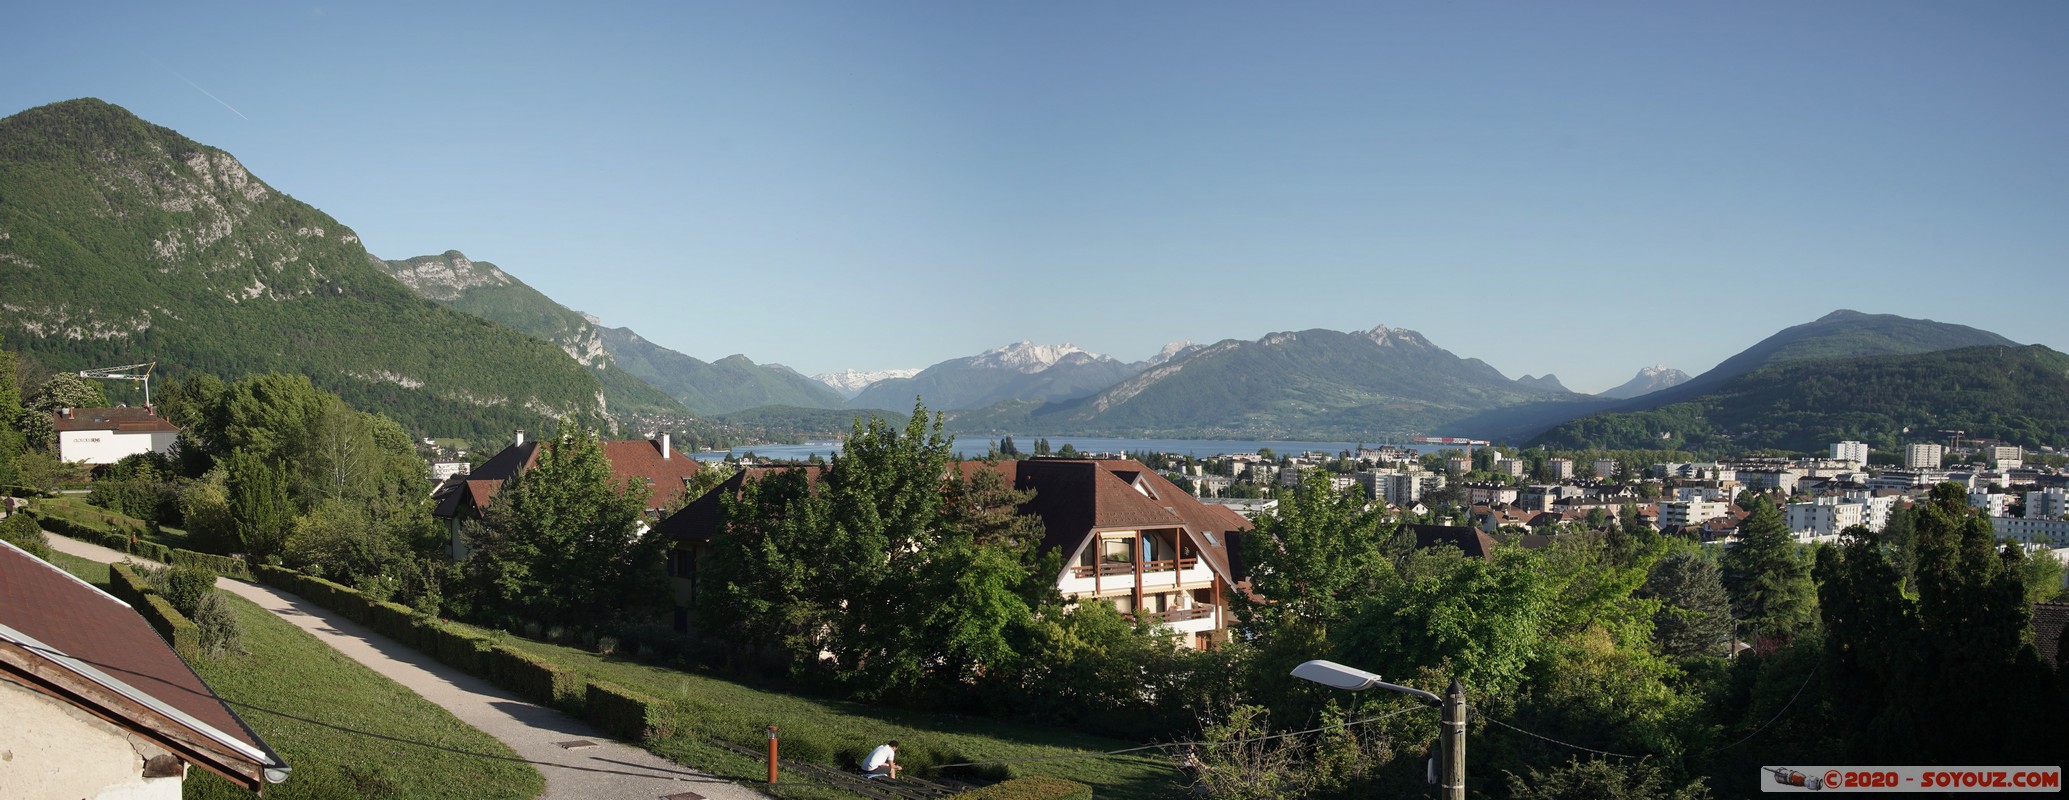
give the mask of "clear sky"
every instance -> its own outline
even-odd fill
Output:
[[[0,73],[0,114],[75,97],[96,96],[239,157],[261,179],[352,226],[375,255],[396,259],[454,249],[495,263],[563,303],[702,359],[738,353],[805,371],[918,367],[1027,338],[1140,360],[1171,340],[1252,339],[1280,329],[1405,327],[1511,375],[1556,373],[1574,390],[1601,391],[1658,362],[1696,373],[1777,330],[1844,308],[1958,322],[2069,350],[2069,2],[1588,3],[838,2],[462,4],[143,2],[9,4]]]

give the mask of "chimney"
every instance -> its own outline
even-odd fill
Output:
[[[59,413],[61,418],[68,419],[72,418],[73,414],[73,409],[69,407],[65,407],[60,409]]]
[[[525,441],[525,431],[521,429],[516,430],[514,444],[516,446],[522,446]]]
[[[659,441],[660,453],[662,459],[666,460],[671,458],[671,434],[663,431],[660,435]]]

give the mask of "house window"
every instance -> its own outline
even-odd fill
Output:
[[[1109,562],[1127,563],[1133,560],[1133,539],[1103,539],[1101,543],[1102,553],[1102,559]]]

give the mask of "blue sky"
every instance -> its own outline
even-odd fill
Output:
[[[1171,340],[1251,339],[1279,329],[1406,327],[1513,376],[1554,372],[1575,390],[1601,391],[1653,362],[1698,372],[1779,329],[1843,308],[1958,322],[2069,350],[2069,46],[2069,3],[938,3],[516,4],[48,3],[9,9],[10,44],[0,52],[0,113],[91,95],[236,155],[263,180],[351,225],[374,254],[393,259],[454,249],[497,264],[563,303],[702,359],[738,353],[805,372],[921,366],[1026,338],[1141,359]]]

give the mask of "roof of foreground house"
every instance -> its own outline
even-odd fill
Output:
[[[284,780],[287,767],[170,648],[130,605],[8,543],[0,543],[0,677],[78,706],[96,716],[150,738],[168,750],[256,791],[271,773]]]

